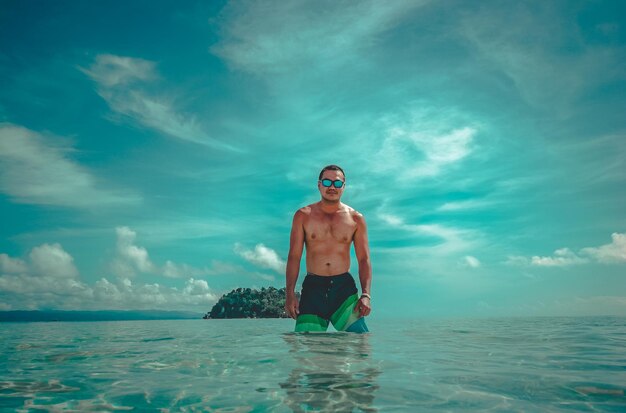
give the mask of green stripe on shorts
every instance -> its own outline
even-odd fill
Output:
[[[355,313],[354,310],[357,302],[359,298],[358,294],[353,294],[346,299],[335,313],[331,316],[331,320],[335,329],[338,331],[344,331],[354,322],[359,318],[358,313]]]
[[[315,331],[326,331],[328,327],[328,321],[318,316],[311,314],[303,314],[297,316],[295,330],[296,332]]]

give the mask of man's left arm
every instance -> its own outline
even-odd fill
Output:
[[[362,294],[366,294],[371,295],[371,289],[372,269],[371,265],[366,223],[362,214],[356,213],[354,217],[357,224],[357,227],[353,237],[354,241],[354,246],[359,268],[359,277],[361,285]],[[370,298],[362,295],[357,304],[356,308],[359,312],[361,316],[368,316],[371,310]]]

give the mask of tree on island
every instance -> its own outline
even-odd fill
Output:
[[[287,318],[288,316],[284,310],[285,300],[285,288],[277,289],[274,287],[262,288],[259,290],[248,288],[238,288],[228,293],[223,295],[213,307],[212,310],[202,318],[206,319],[243,318]],[[299,293],[296,294],[299,299]]]

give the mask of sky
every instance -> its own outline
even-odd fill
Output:
[[[323,165],[338,164],[346,171],[346,188],[342,201],[363,214],[367,223],[373,271],[371,317],[457,317],[626,315],[626,6],[620,1],[326,1],[137,1],[129,2],[0,0],[0,309],[162,309],[207,312],[222,294],[239,287],[284,287],[291,221],[296,209],[318,201],[317,178]],[[351,271],[358,283],[358,268],[353,251]],[[303,259],[297,291],[306,271]]]

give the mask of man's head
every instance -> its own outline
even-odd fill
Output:
[[[322,169],[319,175],[318,188],[323,199],[329,202],[339,202],[345,188],[345,174],[342,168],[336,165],[328,165]]]

